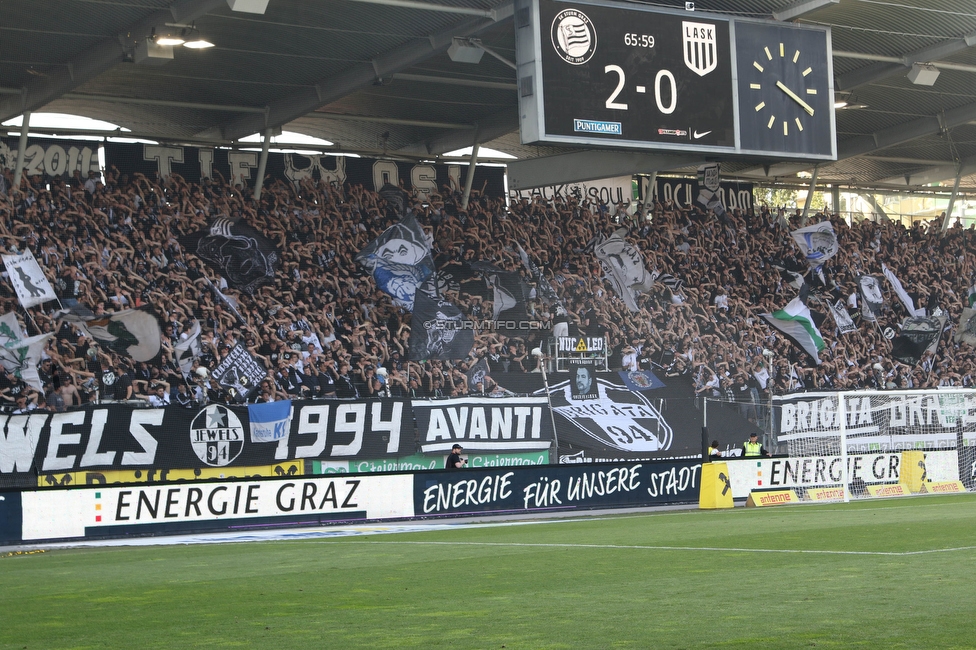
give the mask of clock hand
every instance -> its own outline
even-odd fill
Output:
[[[814,109],[804,101],[797,95],[781,82],[777,80],[776,86],[796,102],[810,115],[814,115]]]

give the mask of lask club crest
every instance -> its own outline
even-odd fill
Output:
[[[712,24],[687,21],[682,21],[682,42],[684,53],[684,61],[687,67],[700,76],[704,76],[716,69],[718,64],[717,55],[716,26]]]
[[[597,399],[588,400],[574,399],[571,382],[567,381],[551,386],[550,395],[553,410],[566,420],[560,428],[571,425],[590,438],[594,439],[606,447],[622,451],[643,453],[665,451],[671,448],[674,437],[673,430],[650,400],[640,393],[602,379],[596,378]]]
[[[236,459],[243,449],[245,433],[241,421],[231,410],[222,405],[212,404],[199,412],[194,418],[190,427],[191,446],[199,459],[208,465],[218,467],[227,466]]]

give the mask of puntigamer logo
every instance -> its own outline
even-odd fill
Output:
[[[594,53],[597,45],[597,36],[593,24],[585,14],[575,9],[565,9],[557,14],[553,21],[551,29],[551,41],[556,52],[565,61],[573,65],[581,65],[590,60]]]
[[[232,463],[242,451],[244,443],[244,430],[242,424],[236,415],[226,407],[214,404],[200,411],[193,420],[190,427],[190,436],[192,448],[199,459],[208,465],[219,467]]]

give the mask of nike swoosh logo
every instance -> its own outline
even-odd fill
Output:
[[[699,133],[696,129],[693,133],[694,140],[695,139],[699,139],[711,133],[713,131],[708,131]]]

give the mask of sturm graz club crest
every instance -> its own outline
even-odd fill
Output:
[[[574,394],[576,390],[571,380],[550,386],[550,396],[553,411],[564,419],[564,423],[557,425],[559,431],[566,431],[569,426],[574,427],[585,436],[602,444],[605,448],[637,453],[664,452],[671,448],[674,438],[673,430],[658,409],[641,393],[596,377],[595,399],[580,400]]]
[[[207,465],[220,467],[228,465],[236,459],[243,449],[245,433],[241,421],[231,410],[222,405],[212,404],[199,412],[194,418],[190,427],[191,445],[198,458]]]
[[[581,65],[590,60],[596,50],[597,42],[596,30],[587,15],[576,9],[566,9],[556,14],[551,27],[551,40],[556,53],[565,61],[573,65]]]

